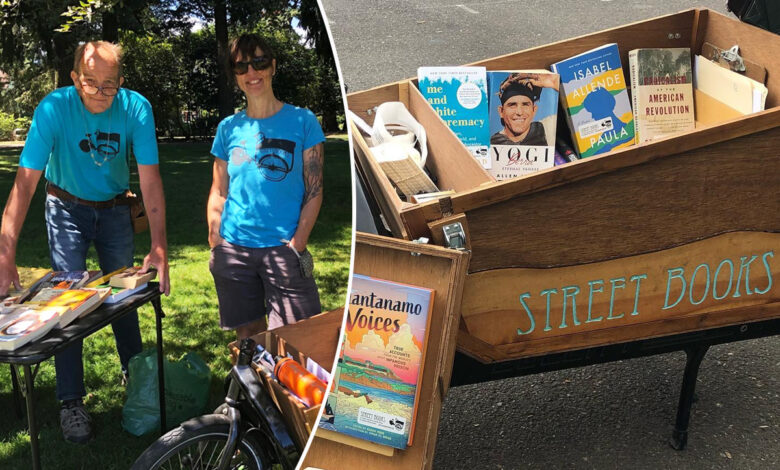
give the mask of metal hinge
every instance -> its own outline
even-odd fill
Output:
[[[459,221],[455,223],[444,225],[442,229],[444,234],[445,244],[448,248],[464,251],[466,250],[466,236],[462,225]]]
[[[413,240],[412,239],[412,243],[419,244],[428,244],[429,240],[428,238],[424,237],[420,237],[420,238]],[[421,252],[410,252],[411,256],[421,256]]]

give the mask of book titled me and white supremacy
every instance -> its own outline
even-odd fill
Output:
[[[353,276],[341,356],[336,367],[332,392],[326,404],[326,412],[333,418],[321,421],[320,427],[402,450],[412,443],[414,425],[424,361],[424,355],[434,294],[433,290],[357,275]]]
[[[485,67],[419,67],[418,72],[418,85],[421,93],[441,118],[486,170],[490,168],[490,161],[488,157],[489,138],[488,119],[488,99]]]

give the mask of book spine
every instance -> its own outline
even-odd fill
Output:
[[[639,129],[640,130],[638,109],[639,109],[638,99],[639,89],[638,64],[638,50],[633,50],[629,52],[629,62],[631,87],[632,105],[632,110],[634,121],[634,134],[635,132],[634,141],[636,145],[640,143]]]

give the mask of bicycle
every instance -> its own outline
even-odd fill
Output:
[[[219,406],[214,413],[189,420],[162,436],[143,452],[132,466],[131,470],[185,469],[210,470],[258,470],[273,469],[294,470],[301,453],[285,424],[279,411],[263,386],[251,364],[256,344],[250,337],[240,341],[238,359],[228,375],[225,403]]]

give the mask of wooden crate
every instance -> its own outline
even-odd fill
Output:
[[[251,338],[268,350],[271,354],[283,356],[290,354],[296,361],[305,366],[308,356],[326,370],[331,370],[338,344],[343,316],[343,309],[338,309],[311,317],[303,321],[261,333]],[[321,405],[307,408],[291,395],[289,391],[274,381],[269,379],[260,371],[259,376],[263,385],[281,413],[284,421],[299,449],[303,450],[316,423]],[[230,346],[232,360],[235,365],[238,352],[237,342],[232,342]]]
[[[421,205],[402,202],[378,168],[362,136],[352,127],[356,160],[395,237],[413,239],[424,236],[443,244],[442,225],[455,220],[463,223],[471,256],[463,294],[458,349],[486,363],[772,318],[780,316],[780,291],[778,287],[780,236],[780,96],[780,37],[706,9],[693,9],[479,62],[490,70],[545,68],[557,61],[607,43],[617,42],[627,78],[628,51],[635,48],[688,47],[697,54],[705,42],[726,49],[737,43],[744,58],[766,67],[769,94],[765,111],[572,163],[508,181],[496,182],[480,168],[419,93],[413,81],[403,81],[348,95],[349,108],[371,123],[373,107],[390,100],[402,100],[428,132],[430,170],[439,176],[439,188],[456,190],[455,195]]]
[[[465,272],[469,256],[465,253],[434,246],[414,244],[408,241],[357,233],[354,250],[354,272],[383,279],[429,288],[435,291],[424,364],[412,445],[405,450],[396,450],[392,456],[386,456],[340,443],[322,439],[316,435],[300,468],[311,467],[332,470],[366,468],[374,470],[415,469],[429,469],[432,464],[442,402],[449,385],[458,328],[458,317],[456,313],[460,300]]]

